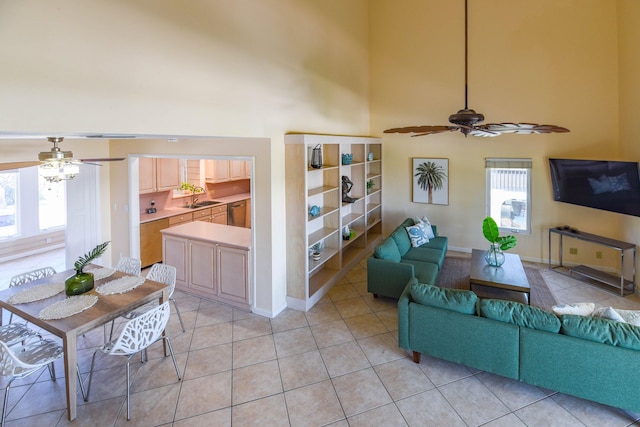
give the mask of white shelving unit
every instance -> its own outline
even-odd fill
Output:
[[[285,135],[287,235],[287,303],[290,308],[307,311],[329,291],[344,275],[379,243],[382,237],[382,142],[380,138],[298,134]],[[354,185],[348,195],[355,200],[351,203],[343,202],[342,185],[342,176],[348,177]],[[313,168],[310,163],[313,147],[321,147],[323,159],[322,168]],[[311,256],[315,245],[321,246],[320,259],[314,260]],[[342,154],[352,154],[352,163],[342,164]],[[320,213],[312,217],[309,209],[313,206],[319,206]],[[343,238],[343,229],[348,226],[351,233],[348,239]],[[371,179],[374,183],[372,190],[367,190],[367,183]]]

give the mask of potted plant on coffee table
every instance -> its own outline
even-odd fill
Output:
[[[499,229],[496,222],[492,217],[488,216],[483,221],[482,228],[484,237],[492,244],[489,249],[485,254],[485,259],[488,264],[497,267],[501,266],[505,262],[505,257],[503,251],[508,250],[516,246],[517,242],[517,238],[513,235],[501,236],[499,234]]]

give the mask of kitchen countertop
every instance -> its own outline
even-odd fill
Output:
[[[185,214],[190,212],[194,212],[199,210],[212,208],[220,206],[223,204],[233,203],[240,200],[251,199],[251,193],[242,193],[224,197],[209,199],[214,201],[221,202],[220,204],[196,208],[176,207],[159,210],[153,214],[143,213],[140,214],[140,224],[167,218],[174,216]]]
[[[247,250],[251,249],[251,238],[252,234],[251,229],[241,227],[231,226],[201,221],[193,221],[161,230],[162,234],[191,240],[195,240],[207,242],[214,242]]]

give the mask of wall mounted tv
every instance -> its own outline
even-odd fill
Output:
[[[640,178],[638,162],[559,159],[550,158],[549,161],[554,200],[567,203],[635,216],[640,216]]]

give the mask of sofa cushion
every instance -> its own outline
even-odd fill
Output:
[[[428,239],[427,231],[423,223],[418,223],[409,227],[405,227],[406,231],[411,242],[411,247],[418,247],[429,242],[429,237]]]
[[[517,302],[494,299],[480,299],[480,312],[481,316],[490,319],[504,322],[514,324],[518,326],[541,330],[554,333],[559,332],[561,324],[557,316],[544,310]]]
[[[409,260],[426,262],[436,264],[439,271],[442,267],[446,256],[446,252],[441,250],[428,248],[428,247],[421,246],[416,248],[410,248],[409,251],[402,256],[402,260],[405,261]]]
[[[393,239],[397,246],[400,256],[403,256],[411,247],[411,241],[408,235],[406,230],[404,226],[399,226],[391,233],[390,237]]]
[[[475,314],[476,310],[477,298],[476,294],[471,291],[456,289],[441,288],[433,285],[418,283],[411,284],[411,297],[417,302],[424,305],[443,309],[465,314]]]
[[[396,262],[400,262],[401,258],[400,253],[397,246],[395,242],[391,237],[387,237],[387,238],[383,240],[381,244],[376,247],[374,251],[374,256],[379,259],[382,259]]]
[[[640,328],[629,324],[614,321],[597,317],[573,315],[563,315],[561,319],[561,332],[566,335],[597,342],[630,349],[635,350],[640,350]]]
[[[438,237],[431,238],[428,243],[422,245],[421,247],[424,248],[436,249],[442,251],[446,252],[446,251],[448,247],[448,239],[447,237],[437,236]]]
[[[433,263],[414,260],[409,260],[403,258],[401,262],[404,264],[409,264],[413,265],[414,275],[420,283],[435,285],[437,282],[439,271],[438,265]]]

